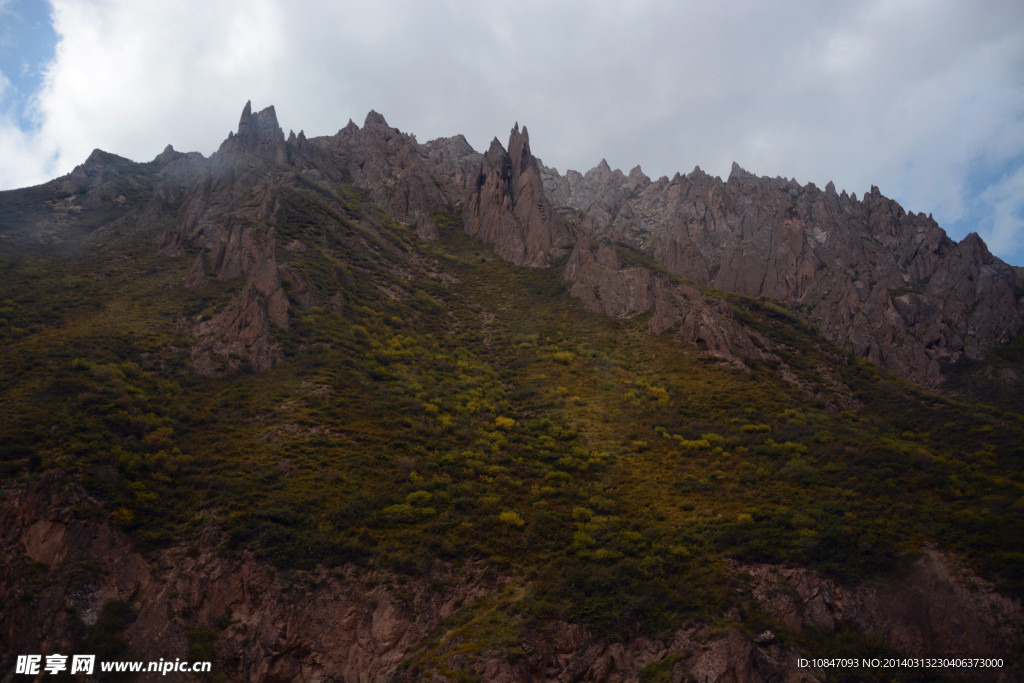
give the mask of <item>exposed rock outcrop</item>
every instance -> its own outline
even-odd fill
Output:
[[[462,137],[436,140],[428,146],[421,146],[414,137],[389,126],[383,116],[372,110],[367,116],[362,128],[351,122],[334,136],[310,140],[299,164],[306,166],[320,176],[345,180],[368,192],[371,199],[396,220],[414,226],[419,236],[428,239],[437,238],[438,230],[431,218],[432,214],[444,210],[464,192],[465,160],[479,157]]]
[[[95,148],[83,164],[75,167],[70,174],[58,180],[56,184],[58,192],[75,197],[77,205],[86,210],[98,208],[119,198],[122,205],[125,199],[121,192],[122,176],[121,169],[131,161]]]
[[[954,244],[930,217],[908,213],[874,188],[862,198],[789,180],[756,177],[734,164],[727,182],[700,171],[652,181],[638,166],[626,175],[603,162],[585,174],[548,170],[532,155],[527,129],[512,128],[507,150],[495,139],[484,156],[475,152],[461,135],[424,144],[388,125],[380,114],[370,111],[362,128],[351,122],[333,137],[307,139],[302,135],[285,139],[272,107],[254,114],[247,103],[237,129],[209,161],[167,150],[155,159],[158,181],[146,216],[176,211],[176,226],[165,233],[162,246],[171,254],[199,247],[208,255],[190,271],[185,281],[194,286],[207,275],[224,280],[248,273],[260,256],[246,246],[245,233],[273,223],[279,204],[280,181],[274,181],[265,164],[291,164],[311,182],[352,182],[396,220],[414,226],[421,238],[437,237],[434,213],[461,207],[466,232],[494,245],[496,255],[519,265],[546,266],[570,252],[578,236],[619,244],[650,256],[660,266],[699,285],[778,301],[801,309],[806,320],[830,340],[901,375],[933,387],[942,382],[942,363],[983,359],[986,350],[1010,340],[1024,325],[1024,277],[990,254],[976,234]],[[652,332],[681,327],[687,340],[703,340],[711,353],[729,358],[752,349],[731,331],[723,335],[714,312],[697,313],[700,297],[639,268],[609,268],[580,262],[590,243],[581,246],[565,278],[589,308],[619,317],[653,309]],[[117,189],[98,151],[63,182],[77,191],[100,183],[109,195]],[[276,324],[286,318],[288,301],[266,302]],[[572,211],[572,228],[555,206]]]
[[[154,160],[158,177],[155,193],[144,215],[169,215],[174,217],[159,239],[159,247],[171,256],[191,252],[196,254],[182,282],[189,287],[201,287],[211,280],[227,281],[246,278],[241,290],[224,308],[194,325],[195,346],[192,351],[193,365],[202,375],[246,366],[259,373],[270,369],[280,360],[280,352],[271,340],[271,327],[288,328],[291,302],[283,289],[276,256],[277,245],[273,226],[280,217],[282,187],[294,179],[287,174],[273,171],[273,165],[284,166],[291,155],[272,106],[254,114],[248,102],[242,112],[237,133],[231,134],[211,158],[179,154],[169,147]]]
[[[739,364],[743,358],[761,357],[760,349],[751,341],[751,333],[735,321],[731,311],[724,302],[707,297],[698,288],[679,282],[674,282],[667,276],[639,266],[626,267],[618,253],[608,244],[593,245],[588,238],[581,238],[577,242],[566,266],[565,277],[570,293],[581,300],[588,309],[616,318],[626,318],[652,311],[647,328],[656,335],[673,330],[682,341],[699,346],[710,355]]]
[[[93,626],[107,601],[130,602],[136,615],[122,634],[132,658],[179,660],[189,650],[189,628],[211,629],[216,634],[214,664],[218,673],[237,680],[381,680],[392,676],[407,653],[446,617],[495,588],[471,570],[456,576],[417,580],[399,589],[374,573],[348,566],[309,574],[297,585],[289,585],[268,566],[245,556],[229,561],[203,547],[197,555],[177,548],[157,556],[155,563],[133,551],[122,533],[75,513],[98,503],[52,476],[37,488],[0,504],[0,546],[11,561],[0,567],[0,594],[6,595],[23,583],[31,561],[48,576],[45,589],[30,602],[13,600],[0,619],[0,662],[8,672],[14,670],[13,653],[49,652],[84,626]],[[200,536],[200,546],[211,541]]]
[[[233,371],[245,366],[256,372],[264,372],[273,368],[281,359],[280,350],[271,342],[269,319],[286,317],[286,308],[283,312],[280,289],[276,290],[276,306],[263,297],[252,276],[239,295],[223,309],[208,320],[200,321],[195,328],[196,342],[191,354],[193,365],[196,371],[205,375],[216,374],[224,370]]]
[[[696,168],[691,174],[652,182],[636,167],[627,177],[603,163],[585,175],[570,171],[564,177],[551,169],[541,169],[546,191],[556,204],[578,211],[581,224],[589,233],[646,253],[665,269],[703,285],[802,307],[809,322],[817,326],[826,338],[904,376],[932,386],[941,382],[941,363],[964,357],[979,359],[987,349],[1008,341],[1024,324],[1024,282],[1017,271],[991,255],[975,234],[956,245],[929,216],[908,213],[874,188],[860,201],[829,186],[823,191],[791,180],[755,177],[735,164],[726,183]]]
[[[173,659],[189,649],[189,625],[213,632],[215,670],[230,678],[250,680],[382,680],[402,672],[401,666],[442,621],[495,590],[500,583],[470,569],[450,576],[406,580],[401,589],[383,576],[349,566],[299,573],[286,582],[267,565],[247,556],[228,560],[211,551],[218,537],[214,526],[199,534],[194,552],[175,548],[148,559],[132,550],[125,535],[86,513],[99,504],[77,488],[52,475],[30,490],[14,493],[0,503],[0,549],[8,559],[0,568],[0,594],[10,597],[0,619],[0,665],[13,667],[10,653],[45,652],[96,622],[107,601],[130,602],[135,616],[122,633],[132,658]],[[882,583],[841,586],[808,570],[767,565],[735,566],[736,582],[744,596],[759,603],[794,634],[810,629],[833,634],[844,620],[882,638],[907,657],[1002,657],[1004,668],[957,671],[980,680],[1016,681],[1022,672],[1012,657],[1024,627],[1020,604],[1002,596],[941,553],[929,547],[909,575]],[[775,634],[747,634],[735,629],[722,634],[685,624],[661,638],[638,636],[619,641],[598,640],[582,625],[554,621],[530,630],[511,657],[480,654],[468,658],[455,651],[432,650],[433,658],[491,681],[637,681],[645,669],[656,667],[671,680],[731,681],[824,680],[829,672],[799,667],[800,648]],[[14,591],[25,590],[27,572],[44,573],[46,586],[30,600],[19,600]]]
[[[217,156],[229,158],[240,154],[251,155],[272,163],[287,164],[289,158],[284,134],[277,120],[275,108],[270,106],[254,114],[251,110],[251,100],[245,106],[241,115],[236,133],[230,133],[217,152]]]
[[[1022,613],[1020,604],[996,592],[991,585],[972,575],[962,566],[933,547],[926,547],[910,573],[897,581],[873,585],[841,586],[809,570],[765,565],[746,566],[744,570],[750,578],[750,597],[764,606],[788,628],[795,632],[811,629],[828,632],[837,630],[843,620],[854,623],[865,632],[882,636],[893,648],[912,657],[973,658],[1003,659],[1007,667],[983,677],[992,680],[1014,680],[1022,673],[1020,663],[1009,661],[1008,654],[1022,643]]]
[[[572,243],[572,236],[568,227],[551,208],[544,191],[538,164],[530,150],[528,133],[525,127],[520,131],[517,123],[510,133],[508,152],[495,138],[481,161],[471,184],[463,213],[466,232],[494,246],[496,255],[518,265],[547,266],[566,253]]]

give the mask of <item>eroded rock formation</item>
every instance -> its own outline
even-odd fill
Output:
[[[194,549],[174,548],[148,559],[133,550],[124,534],[86,514],[99,503],[57,477],[49,477],[33,489],[0,502],[0,548],[8,559],[0,569],[0,593],[14,596],[5,607],[2,666],[12,665],[10,653],[43,651],[94,624],[109,601],[131,602],[134,615],[122,634],[132,658],[180,658],[198,627],[213,635],[214,667],[229,678],[251,680],[378,680],[411,675],[401,666],[444,620],[500,588],[501,582],[473,569],[392,584],[386,576],[348,566],[282,575],[249,556],[229,560],[212,551],[219,539],[214,525],[199,533]],[[849,621],[913,657],[991,657],[1005,660],[1003,669],[973,670],[978,680],[1011,681],[1022,673],[1012,655],[1024,626],[1020,604],[1002,596],[935,548],[926,548],[909,575],[884,582],[842,586],[809,570],[768,565],[734,566],[737,588],[795,634],[809,629],[831,634]],[[434,656],[491,681],[636,681],[644,669],[660,663],[671,680],[729,681],[824,680],[829,672],[797,665],[807,653],[773,633],[720,632],[684,625],[660,638],[641,636],[612,641],[595,638],[583,625],[552,621],[535,628],[518,643],[516,658],[433,650]],[[26,589],[26,572],[43,572],[46,587],[30,601],[19,601],[14,592]]]
[[[668,271],[702,285],[804,308],[806,317],[827,339],[915,381],[935,386],[942,380],[941,362],[980,358],[985,350],[1006,342],[1024,325],[1024,281],[1016,270],[991,255],[975,233],[955,244],[929,216],[908,213],[874,188],[860,201],[829,186],[824,190],[790,180],[755,177],[735,164],[726,183],[696,168],[691,174],[652,182],[637,167],[627,176],[603,163],[585,175],[572,171],[563,176],[550,169],[541,169],[546,189],[554,204],[576,210],[590,234],[646,253]]]
[[[518,124],[511,131],[507,152],[495,137],[481,162],[470,187],[463,214],[466,232],[494,246],[496,255],[518,265],[549,266],[572,245],[570,230],[558,215],[553,212],[544,191],[537,162],[530,150],[528,133],[525,127],[520,132]]]
[[[444,211],[461,211],[465,231],[494,246],[495,254],[517,265],[551,266],[576,248],[565,279],[588,307],[618,317],[653,309],[652,332],[682,326],[691,341],[701,339],[716,356],[739,356],[751,350],[707,312],[696,315],[698,297],[690,290],[684,303],[669,301],[683,290],[655,272],[581,264],[592,244],[612,244],[647,255],[659,267],[698,286],[775,300],[796,310],[828,340],[916,382],[937,387],[943,380],[943,364],[984,359],[986,351],[1009,341],[1024,327],[1024,276],[992,255],[975,233],[955,244],[928,215],[908,213],[874,188],[862,198],[781,178],[756,177],[735,164],[726,182],[700,171],[652,181],[637,166],[626,175],[603,162],[585,174],[547,169],[532,153],[526,128],[513,127],[506,150],[496,138],[484,155],[474,151],[462,135],[424,143],[388,125],[383,116],[371,110],[361,128],[351,122],[334,136],[307,139],[303,133],[285,138],[271,106],[254,114],[247,102],[237,128],[210,159],[167,149],[150,164],[155,168],[153,195],[140,220],[170,223],[161,241],[166,253],[200,252],[185,282],[194,287],[209,277],[223,281],[247,276],[268,250],[252,247],[259,239],[273,241],[274,223],[280,219],[281,193],[291,183],[335,191],[344,183],[354,184],[396,221],[413,226],[421,239],[439,236],[433,217]],[[131,163],[96,150],[82,166],[58,181],[73,197],[53,210],[69,212],[123,200],[119,167]],[[272,324],[281,326],[293,301],[270,301],[274,287],[258,288]]]
[[[581,300],[588,309],[616,318],[626,318],[652,311],[647,328],[656,335],[673,330],[681,340],[699,347],[710,355],[739,364],[743,358],[758,358],[763,354],[751,340],[751,332],[736,322],[730,309],[722,300],[707,296],[693,285],[672,281],[670,277],[641,266],[627,267],[616,251],[607,244],[592,244],[588,238],[581,238],[577,242],[566,266],[565,277],[570,293]]]

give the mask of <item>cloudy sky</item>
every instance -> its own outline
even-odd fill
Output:
[[[549,166],[584,171],[603,159],[626,172],[638,163],[652,178],[701,168],[726,178],[732,161],[759,175],[791,177],[823,187],[829,181],[860,196],[874,184],[909,210],[930,213],[956,239],[977,230],[997,255],[1024,266],[1024,2],[1008,1],[691,1],[395,1],[353,2],[278,0],[0,0],[0,189],[31,185],[68,172],[96,147],[139,161],[150,160],[169,143],[179,150],[211,154],[236,123],[246,99],[258,110],[273,103],[284,131],[305,129],[307,136],[331,134],[375,108],[393,125],[424,140],[463,133],[475,148],[483,151],[495,135],[504,143],[514,122],[529,126],[533,151]]]

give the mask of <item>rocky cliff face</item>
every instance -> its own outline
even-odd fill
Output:
[[[502,583],[473,568],[395,584],[388,576],[352,567],[282,574],[248,556],[227,560],[212,551],[218,540],[213,527],[199,534],[193,549],[174,548],[148,559],[133,551],[125,536],[87,514],[99,504],[76,487],[54,477],[0,503],[0,547],[8,559],[0,569],[0,594],[12,596],[5,610],[1,665],[13,671],[12,654],[77,648],[69,638],[88,638],[108,602],[131,603],[132,613],[120,632],[122,658],[173,659],[191,650],[197,659],[212,657],[215,671],[231,679],[262,680],[357,681],[446,675],[428,664],[408,670],[399,666],[418,655],[431,632],[445,629],[445,620],[499,589]],[[1001,596],[939,552],[928,547],[907,577],[870,585],[840,586],[807,570],[768,565],[734,566],[736,588],[794,634],[809,631],[833,634],[848,622],[884,639],[909,657],[1006,657],[1018,641],[1024,624],[1020,604]],[[797,659],[809,656],[779,633],[715,632],[686,625],[659,638],[635,637],[617,641],[598,640],[584,626],[560,621],[540,625],[517,646],[519,657],[457,654],[459,639],[442,636],[429,661],[443,661],[491,681],[636,681],[644,670],[660,663],[667,680],[736,681],[827,680],[828,670],[800,668]],[[1020,675],[1019,664],[1009,660],[1003,669],[974,670],[978,680],[1009,681]],[[46,587],[29,597],[30,574]],[[197,638],[208,638],[203,650],[194,650]]]
[[[239,121],[237,132],[228,136],[219,149],[217,155],[220,161],[227,161],[237,156],[251,155],[272,163],[287,164],[289,157],[283,132],[278,123],[274,107],[270,106],[255,114],[251,113],[251,101],[246,103]]]
[[[379,680],[394,674],[405,655],[447,616],[495,588],[470,571],[437,590],[446,577],[435,577],[434,583],[399,587],[365,570],[346,568],[288,578],[247,557],[227,561],[205,546],[217,538],[200,537],[197,553],[181,548],[162,553],[154,562],[133,551],[125,537],[104,524],[80,518],[76,512],[99,504],[77,489],[50,478],[37,488],[0,506],[0,543],[8,561],[0,571],[0,590],[5,596],[26,585],[26,573],[42,570],[48,583],[41,594],[5,607],[5,631],[0,633],[5,671],[13,671],[13,654],[76,648],[68,639],[88,632],[97,622],[106,604],[119,601],[133,604],[133,616],[120,635],[126,647],[123,655],[151,660],[180,658],[195,644],[197,629],[216,634],[213,647],[194,659],[212,656],[216,670],[234,680]]]
[[[552,211],[542,185],[538,164],[530,150],[528,133],[525,127],[520,132],[518,124],[511,131],[507,152],[495,138],[481,161],[471,184],[463,213],[466,232],[494,245],[496,255],[518,265],[547,266],[564,254],[571,245],[572,236],[569,229],[559,216]]]
[[[1007,342],[1024,326],[1024,280],[1017,271],[991,255],[976,234],[956,245],[929,216],[907,213],[875,188],[863,198],[783,179],[757,178],[736,165],[725,183],[700,171],[652,181],[637,166],[626,175],[603,162],[584,175],[570,170],[564,177],[542,165],[532,154],[527,129],[512,128],[507,149],[495,139],[486,154],[477,154],[460,135],[420,145],[413,137],[388,126],[383,117],[371,111],[361,129],[351,122],[334,137],[307,140],[300,134],[282,151],[283,135],[270,135],[273,111],[242,117],[238,134],[227,142],[281,163],[283,157],[314,177],[352,181],[397,220],[413,225],[422,238],[438,234],[430,215],[450,207],[461,209],[466,232],[494,245],[496,255],[519,265],[548,266],[571,251],[578,237],[620,244],[648,255],[671,273],[712,288],[772,299],[801,309],[826,338],[905,377],[934,387],[942,381],[942,363],[982,359],[986,350]],[[602,306],[591,301],[584,283],[572,288],[590,307],[614,316],[651,309],[663,296],[648,301],[649,287],[637,285],[638,270],[602,283]],[[663,303],[651,327],[663,330],[685,320],[678,306]],[[710,346],[713,354],[730,356],[720,334],[695,334],[692,338],[719,337]],[[570,282],[583,273],[575,257],[566,279]],[[257,144],[251,140],[257,131],[267,139]]]
[[[874,188],[860,201],[829,186],[822,190],[790,180],[754,177],[736,165],[725,183],[696,169],[688,175],[652,182],[637,167],[627,176],[603,163],[585,175],[570,170],[564,177],[550,169],[542,169],[545,187],[554,204],[577,210],[588,233],[644,252],[670,272],[715,289],[768,298],[801,308],[827,339],[915,381],[935,386],[942,380],[941,362],[980,358],[986,349],[1007,342],[1024,324],[1024,282],[1016,270],[992,256],[974,233],[956,245],[929,216],[908,213]]]
[[[993,256],[975,233],[955,244],[929,216],[908,213],[874,188],[862,198],[789,180],[754,177],[735,164],[726,182],[700,171],[652,181],[637,166],[626,175],[602,162],[584,175],[571,170],[564,175],[543,166],[532,153],[526,128],[513,127],[506,150],[495,138],[486,154],[476,153],[461,135],[420,144],[414,137],[389,126],[381,114],[369,112],[362,128],[351,122],[334,136],[309,139],[302,133],[285,138],[272,107],[254,114],[247,103],[237,129],[210,159],[167,150],[155,159],[154,193],[142,218],[153,221],[176,215],[161,241],[167,252],[199,251],[186,283],[247,277],[260,264],[262,274],[254,297],[243,291],[234,309],[251,309],[253,300],[266,311],[243,316],[250,321],[264,316],[275,326],[286,327],[289,303],[268,275],[276,248],[273,225],[279,219],[281,188],[300,182],[329,187],[351,182],[396,221],[413,226],[422,239],[438,237],[433,218],[440,211],[461,210],[465,231],[494,246],[495,254],[517,265],[550,266],[577,248],[565,275],[573,293],[589,307],[617,317],[656,309],[651,331],[682,325],[686,339],[703,341],[714,355],[740,357],[750,348],[692,306],[671,303],[664,277],[610,267],[586,256],[594,243],[612,243],[648,255],[660,268],[700,286],[775,300],[797,310],[829,340],[918,383],[936,387],[943,380],[943,364],[983,359],[986,351],[1011,340],[1024,326],[1024,276]],[[97,150],[85,164],[59,183],[87,203],[123,201],[107,156]],[[207,340],[198,367],[211,368],[210,358],[239,352],[227,339],[240,335],[251,339],[260,325],[208,325],[196,335]],[[244,345],[247,359],[258,369],[272,366],[269,341]]]
[[[564,277],[571,294],[581,300],[588,309],[621,319],[652,312],[647,328],[655,335],[672,330],[682,341],[696,346],[710,355],[739,364],[741,358],[759,358],[762,352],[751,340],[751,333],[736,322],[728,306],[721,300],[708,297],[696,287],[673,281],[667,276],[639,266],[627,267],[613,248],[607,244],[594,244],[585,236],[577,241],[567,264]]]
[[[237,129],[208,160],[196,154],[181,155],[169,147],[154,160],[156,181],[154,195],[140,220],[149,222],[160,216],[168,224],[159,238],[160,248],[169,255],[196,254],[183,283],[189,287],[199,287],[210,281],[244,281],[238,294],[214,316],[194,323],[195,346],[192,356],[196,371],[206,374],[247,365],[257,371],[267,371],[275,365],[280,354],[271,340],[273,328],[288,328],[291,302],[284,292],[276,256],[279,247],[274,224],[282,218],[281,190],[295,183],[295,174],[280,170],[292,158],[293,148],[286,141],[272,106],[254,114],[247,102]]]
[[[438,235],[432,214],[462,207],[471,177],[481,158],[461,136],[419,144],[414,137],[389,126],[381,115],[370,111],[362,128],[351,122],[334,136],[309,139],[302,132],[285,137],[272,106],[254,114],[247,102],[237,129],[209,159],[167,150],[155,159],[155,192],[142,220],[173,216],[160,238],[160,247],[168,254],[196,253],[184,284],[196,288],[210,281],[242,281],[241,291],[217,313],[194,324],[193,364],[200,373],[209,374],[246,366],[262,373],[277,364],[281,354],[273,339],[275,329],[287,329],[292,306],[312,306],[317,300],[296,271],[279,262],[278,254],[284,245],[299,248],[302,244],[280,245],[276,226],[287,220],[311,222],[302,206],[291,206],[282,196],[313,190],[334,211],[344,211],[335,189],[348,182],[365,191],[368,198],[396,221],[413,226],[421,238],[430,239]],[[327,222],[323,229],[337,230],[337,219],[321,216],[312,223]],[[343,293],[330,291],[326,297],[333,302],[343,301]]]
[[[334,136],[314,139],[300,145],[298,165],[314,177],[347,181],[368,192],[372,201],[387,211],[395,220],[414,226],[420,236],[429,239],[437,236],[437,228],[431,218],[432,214],[445,209],[462,190],[459,178],[468,159],[478,156],[461,137],[435,141],[433,152],[418,144],[414,137],[389,126],[383,116],[372,110],[367,116],[362,128],[351,122]],[[445,169],[445,174],[434,173],[434,164]]]

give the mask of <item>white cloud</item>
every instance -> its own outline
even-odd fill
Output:
[[[48,71],[38,104],[44,120],[41,135],[60,141],[59,166],[66,170],[85,159],[95,146],[140,160],[149,160],[168,143],[209,153],[230,128],[246,98],[270,95],[258,81],[284,49],[274,6],[270,2],[202,3],[143,3],[115,0],[103,3],[57,0],[54,4],[54,25],[59,37],[56,59]]]
[[[274,103],[282,126],[315,135],[332,133],[373,108],[422,140],[463,132],[476,149],[485,149],[494,135],[504,141],[514,121],[529,126],[534,151],[550,166],[586,170],[602,158],[625,170],[639,163],[651,175],[685,172],[697,164],[724,177],[733,159],[758,174],[789,176],[863,193],[873,183],[911,210],[931,212],[945,225],[971,219],[979,203],[966,196],[968,174],[980,164],[996,167],[1024,154],[1024,6],[1014,0],[977,4],[941,2],[780,3],[546,2],[534,0],[512,3],[382,1],[370,3],[184,0],[167,4],[129,0],[53,0],[60,45],[38,101],[42,125],[36,142],[7,142],[18,155],[41,149],[60,154],[52,174],[67,172],[97,147],[139,160],[149,160],[166,145],[210,154],[227,134],[247,98],[258,108]]]
[[[20,129],[14,119],[7,115],[0,113],[0,180],[0,188],[23,187],[43,183],[53,177],[52,161],[56,151],[52,144]]]
[[[14,88],[6,76],[0,72],[0,188],[5,188],[34,185],[44,182],[52,177],[50,164],[55,150],[52,145],[39,136],[21,129],[17,122],[16,102],[8,102],[7,97]],[[0,4],[0,12],[4,8]]]

